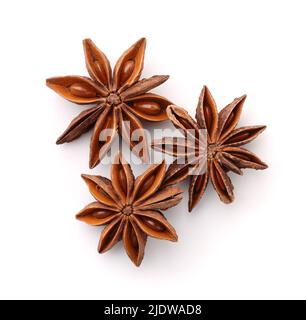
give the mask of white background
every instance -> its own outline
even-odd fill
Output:
[[[29,1],[1,1],[0,10],[1,59],[0,63],[1,151],[0,276],[0,298],[135,299],[145,298],[164,299],[235,299],[306,298],[306,271],[305,148],[306,84],[305,1],[106,1]],[[187,199],[176,208],[165,213],[178,232],[179,242],[173,243],[149,239],[141,268],[136,268],[129,260],[120,244],[105,255],[98,255],[97,250],[100,228],[93,228],[75,220],[75,214],[93,200],[79,174],[84,173],[109,175],[109,166],[100,166],[91,172],[88,167],[89,133],[70,144],[56,146],[55,141],[72,119],[84,108],[65,101],[45,86],[45,78],[73,74],[86,75],[81,40],[90,36],[114,63],[121,53],[143,35],[148,39],[143,77],[155,74],[170,74],[171,78],[155,91],[167,97],[193,114],[201,88],[204,84],[208,85],[221,109],[236,96],[248,94],[240,125],[266,124],[268,128],[249,148],[270,165],[268,171],[246,171],[243,177],[231,175],[235,186],[236,201],[231,205],[222,205],[210,186],[206,196],[191,215],[187,213]],[[135,172],[140,173],[146,166],[134,166]]]

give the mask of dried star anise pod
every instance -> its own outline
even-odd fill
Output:
[[[118,60],[112,73],[110,64],[103,52],[99,50],[91,40],[87,39],[83,41],[87,69],[91,78],[80,76],[74,76],[58,77],[47,79],[47,86],[69,101],[79,104],[93,104],[97,105],[82,112],[73,120],[65,131],[57,140],[57,144],[69,142],[77,138],[94,126],[90,147],[90,168],[96,167],[109,149],[117,131],[144,162],[148,162],[148,148],[145,133],[138,117],[150,121],[162,121],[167,119],[166,108],[170,103],[166,98],[152,93],[146,93],[150,90],[158,86],[167,80],[169,76],[154,76],[150,78],[139,80],[143,67],[146,39],[142,38],[127,50]],[[107,133],[103,136],[103,129],[108,129]]]
[[[175,230],[166,219],[160,210],[165,210],[177,205],[182,199],[183,190],[175,186],[164,186],[163,183],[166,171],[166,166],[165,162],[158,164],[151,165],[142,175],[135,179],[130,166],[119,153],[114,161],[111,171],[111,180],[100,176],[82,175],[89,188],[90,192],[97,201],[90,204],[77,214],[77,219],[90,225],[97,226],[106,225],[101,235],[98,249],[99,253],[103,253],[109,250],[118,242],[122,239],[127,254],[137,267],[141,264],[144,254],[147,237],[148,236],[164,240],[177,241],[177,236]]]
[[[233,186],[227,172],[231,171],[242,176],[243,173],[241,169],[248,168],[259,170],[266,169],[267,165],[258,158],[257,156],[241,146],[250,142],[256,138],[259,134],[265,130],[266,126],[249,126],[241,127],[236,129],[246,97],[245,95],[235,99],[218,113],[216,104],[208,88],[205,85],[200,96],[196,113],[196,121],[191,118],[187,111],[174,105],[170,105],[167,110],[168,116],[174,125],[184,134],[185,138],[165,138],[157,140],[152,143],[153,148],[162,152],[167,153],[177,158],[170,166],[166,174],[165,185],[175,184],[186,179],[190,174],[190,167],[202,166],[201,164],[190,161],[179,161],[179,158],[190,159],[188,152],[191,152],[194,147],[194,155],[205,154],[205,165],[206,169],[202,174],[192,175],[189,190],[189,212],[193,209],[203,196],[210,178],[216,191],[223,203],[231,203],[234,199]],[[207,140],[205,146],[200,141],[200,133],[201,129],[206,130]],[[195,140],[193,147],[188,145],[190,140]]]

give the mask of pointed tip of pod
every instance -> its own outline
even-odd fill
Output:
[[[63,78],[64,77],[52,77],[47,79],[46,80],[46,85],[51,88],[55,85],[57,85],[59,80]]]
[[[102,254],[108,251],[109,250],[104,249],[106,248],[103,249],[99,247],[98,248],[98,253],[101,254]]]
[[[60,145],[66,143],[67,142],[64,135],[61,135],[61,136],[57,138],[56,143],[56,145]]]
[[[131,259],[131,260],[135,266],[139,268],[141,264],[143,259],[139,259],[135,260],[135,261]]]
[[[96,165],[93,163],[89,163],[89,167],[90,169],[94,169]]]
[[[75,215],[75,219],[79,221],[81,221],[81,217],[80,213],[79,213]]]
[[[210,91],[207,85],[204,85],[202,88],[202,92],[208,91],[209,93]]]
[[[46,79],[45,83],[47,87],[52,88],[52,86],[54,83],[54,78],[50,78]]]
[[[86,38],[84,39],[83,40],[83,44],[87,44],[89,42],[93,42],[90,38]]]
[[[92,39],[88,38],[86,38],[82,41],[85,52],[87,51],[85,50],[89,50],[92,47],[96,47],[96,46]]]
[[[199,204],[200,200],[201,199],[199,199],[195,201],[190,198],[189,197],[188,206],[188,212],[191,214],[195,207]]]
[[[164,82],[168,80],[170,77],[170,75],[160,75],[158,76],[162,78]]]
[[[93,176],[92,175],[82,174],[81,173],[81,178],[86,182],[92,178]]]
[[[84,174],[81,174],[81,178],[85,179],[84,180],[88,178],[88,175]]]
[[[188,212],[191,213],[195,206],[190,203],[188,205]]]
[[[92,169],[96,167],[100,162],[100,159],[90,159],[89,164],[89,168]]]
[[[227,204],[231,204],[233,203],[235,199],[234,195],[231,195],[227,197],[220,197],[220,199],[223,203],[229,205]]]
[[[259,169],[264,170],[269,168],[268,164],[267,164],[264,162],[261,163],[261,168]]]
[[[267,129],[267,126],[265,125],[258,125],[253,127],[256,128],[257,132],[257,137],[259,135]]]
[[[170,77],[170,75],[156,75],[151,78],[153,81],[153,79],[157,79],[158,81],[158,85],[160,85],[167,81]]]
[[[239,98],[238,99],[244,102],[246,100],[247,96],[245,93],[244,95],[243,95]]]
[[[60,138],[56,140],[56,145],[60,145],[64,143],[64,141]]]
[[[178,242],[178,236],[175,232],[175,234],[172,235],[174,236],[171,236],[170,241],[174,242]]]
[[[147,41],[145,37],[141,37],[143,38],[140,38],[137,42],[140,44],[146,44]]]
[[[237,173],[238,175],[243,176],[244,174],[244,172],[240,169]]]
[[[144,50],[146,47],[146,43],[147,41],[145,37],[140,38],[137,42],[136,40],[136,43],[132,46],[135,46],[137,48],[143,47]]]

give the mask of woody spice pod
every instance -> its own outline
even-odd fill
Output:
[[[88,186],[91,193],[96,200],[87,206],[76,215],[77,219],[93,226],[105,226],[100,238],[98,249],[99,253],[103,253],[109,250],[119,241],[123,240],[125,251],[136,266],[140,265],[144,257],[146,242],[148,236],[163,240],[177,241],[177,235],[175,230],[167,220],[160,210],[166,210],[177,205],[182,199],[183,190],[173,185],[169,186],[163,186],[166,170],[166,166],[165,162],[152,165],[141,175],[136,180],[130,166],[125,160],[119,152],[111,168],[111,180],[101,176],[83,175],[82,176]]]
[[[89,164],[90,168],[97,166],[110,147],[117,133],[128,143],[130,147],[144,162],[148,162],[148,148],[146,136],[139,118],[155,122],[167,120],[166,107],[172,102],[161,96],[147,92],[160,85],[167,80],[168,76],[160,75],[145,79],[139,80],[143,69],[146,40],[142,38],[124,52],[117,62],[112,73],[110,64],[104,53],[96,47],[92,40],[88,39],[83,41],[87,71],[91,78],[80,76],[70,76],[50,78],[46,82],[47,86],[69,101],[82,105],[93,104],[96,105],[83,111],[73,120],[65,131],[57,140],[57,144],[71,142],[93,127],[93,131],[90,146],[90,159]]]
[[[189,211],[191,211],[198,203],[204,194],[210,179],[221,201],[225,203],[230,203],[234,200],[233,185],[230,178],[227,173],[229,171],[242,175],[243,173],[241,169],[247,168],[259,170],[266,169],[268,166],[258,158],[255,154],[244,148],[242,146],[251,142],[261,133],[265,130],[266,126],[261,125],[257,126],[247,126],[236,128],[239,121],[246,96],[235,99],[218,113],[216,104],[208,88],[205,85],[200,96],[196,113],[196,121],[188,114],[186,110],[174,105],[169,106],[167,110],[168,115],[173,124],[184,134],[185,138],[164,138],[160,140],[153,141],[152,147],[157,150],[171,155],[177,158],[169,167],[165,180],[166,185],[175,184],[188,178],[190,172],[190,168],[200,164],[186,161],[179,161],[180,158],[188,159],[189,155],[184,152],[179,155],[176,150],[185,150],[179,146],[186,146],[186,150],[191,150],[188,148],[188,142],[191,138],[198,143],[194,144],[195,154],[201,154],[206,153],[206,171],[202,174],[196,175],[192,175],[190,180],[189,195]],[[199,141],[199,133],[200,129],[205,129],[207,133],[207,143],[204,150],[200,150],[203,144]]]

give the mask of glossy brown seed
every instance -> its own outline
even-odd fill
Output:
[[[156,115],[160,113],[161,111],[161,107],[158,103],[154,102],[148,103],[150,102],[143,101],[145,102],[137,102],[133,104],[133,107],[136,112],[142,112],[151,115]]]
[[[51,78],[47,80],[46,85],[50,88],[63,97],[70,101],[78,104],[82,104],[99,103],[102,97],[106,96],[107,94],[104,89],[100,87],[90,79],[85,77],[75,76],[68,76],[66,77],[61,77]]]
[[[166,112],[167,107],[170,102],[166,99],[158,95],[150,93],[146,93],[137,97],[127,99],[126,104],[127,108],[138,117],[143,119],[149,121],[157,122],[167,120],[168,116]]]
[[[109,223],[113,220],[118,216],[119,212],[118,210],[108,206],[104,205],[99,202],[93,202],[84,208],[78,215],[78,219],[90,225],[97,226],[101,226]]]
[[[135,61],[133,60],[129,60],[125,62],[122,68],[120,76],[120,82],[125,82],[131,76],[133,71],[135,67]]]
[[[80,83],[73,83],[69,88],[71,94],[80,97],[89,98],[93,98],[97,97],[97,93],[92,87],[83,85]]]
[[[90,147],[90,158],[89,162],[90,168],[97,166],[111,146],[117,133],[129,144],[131,150],[145,162],[149,161],[147,139],[142,125],[138,118],[156,122],[167,120],[166,107],[172,103],[166,98],[147,92],[163,83],[170,77],[161,75],[139,80],[143,68],[146,40],[142,38],[124,52],[117,62],[112,73],[109,61],[103,52],[89,38],[83,41],[84,50],[87,70],[91,78],[76,76],[71,76],[51,78],[46,81],[47,86],[66,99],[77,104],[96,104],[96,107],[90,108],[82,112],[74,119],[62,135],[58,139],[56,143],[60,144],[72,141],[93,127],[93,132]],[[110,129],[110,135],[103,140],[100,139],[106,129]],[[129,134],[126,123],[122,125],[122,121],[129,121],[132,134]],[[133,138],[133,132],[140,132],[139,140]]]
[[[265,130],[266,126],[247,126],[236,129],[246,99],[245,95],[239,98],[237,98],[218,113],[215,102],[206,85],[202,90],[196,112],[196,123],[184,109],[171,104],[167,109],[167,113],[170,119],[176,127],[182,130],[188,138],[185,141],[186,148],[190,137],[194,141],[198,140],[197,129],[207,129],[207,145],[200,142],[195,144],[196,149],[195,154],[204,155],[203,163],[200,162],[200,167],[204,168],[206,163],[206,173],[197,175],[194,169],[198,167],[196,163],[190,161],[184,164],[184,159],[190,159],[190,148],[183,149],[179,149],[183,152],[178,153],[177,150],[182,144],[182,139],[165,138],[153,142],[152,147],[157,150],[171,155],[177,158],[167,171],[166,175],[165,184],[177,183],[186,179],[192,173],[189,190],[189,211],[193,210],[204,194],[209,180],[211,181],[222,202],[230,203],[234,200],[233,185],[227,173],[229,171],[242,175],[242,168],[250,168],[258,170],[266,169],[268,166],[255,155],[241,146],[253,141],[257,136]],[[193,128],[193,133],[189,130]]]
[[[175,186],[170,186],[166,187],[162,184],[165,178],[166,167],[165,163],[152,165],[140,176],[135,180],[133,173],[129,165],[119,153],[114,160],[111,172],[112,181],[99,176],[84,175],[82,176],[88,186],[91,193],[97,201],[92,203],[87,206],[77,214],[77,219],[90,225],[98,226],[105,225],[101,235],[98,250],[101,253],[108,251],[121,240],[123,240],[125,250],[127,254],[136,266],[140,265],[143,259],[146,242],[148,236],[164,240],[177,241],[177,235],[175,230],[159,210],[166,210],[177,205],[182,199],[183,190]]]

